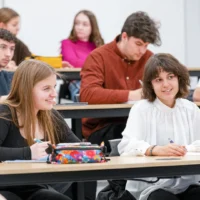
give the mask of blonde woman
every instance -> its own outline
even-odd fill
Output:
[[[21,63],[14,74],[10,93],[6,101],[0,105],[0,161],[17,159],[30,160],[39,159],[47,155],[46,150],[48,147],[48,143],[56,144],[60,142],[78,142],[79,140],[69,128],[64,120],[57,111],[52,108],[55,103],[56,93],[55,89],[56,81],[56,74],[55,70],[45,63],[35,60],[28,60]],[[0,188],[0,192],[7,200],[16,199],[18,198],[24,200],[28,199],[33,200],[53,199],[69,200],[69,198],[57,192],[47,185],[32,185],[27,187],[17,186]],[[34,138],[37,138],[43,141],[42,143],[34,143]]]

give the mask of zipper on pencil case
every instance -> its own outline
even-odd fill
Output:
[[[59,148],[55,149],[56,151],[63,150],[102,150],[102,147],[82,147],[84,148],[78,147],[66,147],[68,148],[64,147],[66,148]]]

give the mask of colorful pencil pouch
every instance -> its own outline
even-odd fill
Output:
[[[88,163],[100,163],[105,162],[107,161],[104,154],[104,147],[101,147],[97,145],[74,145],[70,146],[57,146],[53,151],[51,159],[51,162],[55,163],[64,164],[69,164]]]

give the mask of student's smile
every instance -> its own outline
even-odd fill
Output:
[[[152,81],[152,86],[156,95],[160,100],[162,102],[166,105],[170,107],[174,105],[175,99],[179,89],[179,85],[177,76],[169,72],[161,71],[158,76],[154,79]]]

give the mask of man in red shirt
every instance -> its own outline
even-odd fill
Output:
[[[121,31],[121,34],[116,37],[114,41],[96,49],[89,55],[84,64],[81,74],[81,80],[80,101],[87,102],[90,104],[106,104],[123,103],[129,101],[141,100],[141,86],[139,80],[142,80],[144,66],[148,59],[153,53],[147,49],[149,44],[153,44],[159,46],[161,42],[157,24],[144,12],[137,12],[132,14],[127,18]],[[121,133],[125,127],[126,119],[122,118],[93,119],[83,119],[83,126],[82,128],[84,137],[90,142],[100,144],[103,140],[109,149],[108,140],[110,139],[121,138]]]

